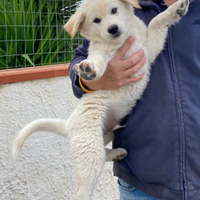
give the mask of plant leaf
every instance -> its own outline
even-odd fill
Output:
[[[31,59],[30,59],[29,55],[25,54],[21,56],[23,57],[33,66],[35,66]]]

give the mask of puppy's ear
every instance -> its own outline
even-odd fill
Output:
[[[85,14],[83,13],[76,12],[76,13],[72,15],[68,21],[64,26],[64,28],[71,36],[72,39],[75,36],[76,32],[82,29],[82,25],[85,18]]]
[[[121,0],[122,2],[127,3],[131,5],[136,8],[142,9],[138,2],[138,0]]]

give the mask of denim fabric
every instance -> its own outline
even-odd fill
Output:
[[[129,185],[121,179],[118,179],[118,183],[120,194],[120,200],[159,200],[155,198],[144,193]]]

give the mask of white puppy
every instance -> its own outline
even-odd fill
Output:
[[[137,100],[140,99],[148,83],[150,74],[150,66],[154,61],[163,48],[167,33],[168,27],[178,21],[187,12],[189,0],[179,0],[166,10],[151,21],[148,27],[137,17],[133,14],[133,7],[140,7],[135,0],[85,0],[80,6],[64,27],[70,34],[73,38],[77,30],[81,30],[81,35],[90,41],[89,52],[88,58],[79,64],[74,66],[74,70],[82,79],[91,80],[99,79],[105,71],[107,64],[114,56],[116,52],[122,45],[129,36],[135,36],[135,41],[124,56],[124,59],[141,49],[144,51],[146,62],[142,68],[137,74],[144,72],[144,75],[141,81],[120,88],[115,90],[98,90],[93,93],[84,95],[79,104],[68,120],[46,119],[42,119],[32,122],[23,129],[15,140],[13,150],[13,156],[16,156],[28,136],[37,131],[50,131],[58,134],[65,135],[70,139],[71,145],[71,152],[75,159],[76,163],[76,200],[90,200],[92,195],[93,190],[102,171],[106,159],[105,152],[103,134],[113,129],[131,110],[135,105]],[[113,138],[111,137],[106,143],[107,143]]]

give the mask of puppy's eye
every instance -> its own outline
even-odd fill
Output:
[[[100,23],[102,21],[98,18],[95,18],[93,22],[96,23]]]
[[[111,13],[114,14],[117,12],[117,8],[112,8]]]

